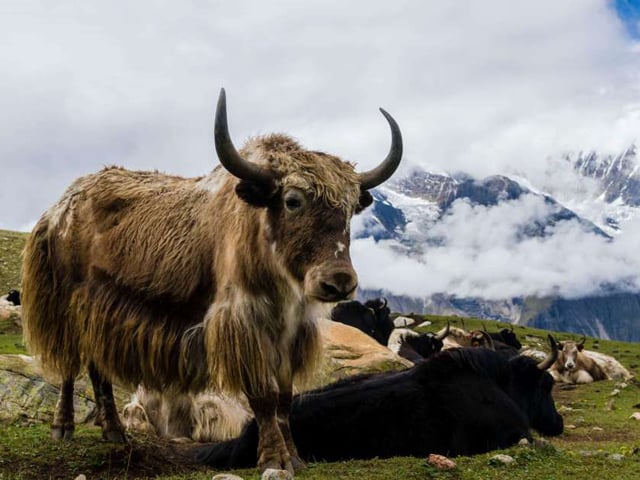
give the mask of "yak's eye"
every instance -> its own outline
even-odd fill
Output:
[[[285,193],[284,200],[285,206],[288,211],[293,212],[299,211],[305,204],[305,197],[302,191],[296,190],[290,190]]]

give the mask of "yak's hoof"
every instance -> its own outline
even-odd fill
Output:
[[[306,464],[297,456],[293,455],[291,458],[291,463],[295,472],[298,472],[306,468]]]
[[[51,438],[58,441],[61,440],[72,440],[74,433],[74,426],[53,426],[51,432]]]
[[[281,461],[274,459],[260,464],[258,466],[259,471],[263,474],[268,470],[286,470],[293,478],[294,472],[294,468],[293,470],[292,462],[288,460],[286,461]]]
[[[122,431],[114,430],[104,431],[102,435],[103,439],[109,442],[116,443],[128,443],[126,437]]]

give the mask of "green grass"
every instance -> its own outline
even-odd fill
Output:
[[[22,333],[19,327],[17,326],[13,316],[9,317],[10,318],[0,320],[0,353],[14,354],[21,353],[26,353]]]
[[[0,334],[0,353],[7,354],[27,354],[22,334]]]
[[[308,468],[295,476],[302,480],[341,479],[345,480],[430,479],[485,479],[489,478],[542,480],[547,479],[569,479],[581,474],[588,474],[592,479],[609,478],[619,480],[638,480],[640,473],[640,444],[637,437],[623,442],[609,442],[589,441],[568,443],[564,440],[530,446],[519,446],[475,456],[455,458],[456,466],[452,471],[440,471],[428,465],[425,459],[408,457],[308,464]],[[73,478],[82,472],[90,479],[135,478],[151,478],[193,480],[210,480],[213,475],[222,471],[207,470],[177,462],[172,448],[144,437],[133,437],[131,446],[115,446],[102,442],[97,427],[78,426],[73,442],[48,442],[48,428],[41,424],[28,427],[7,427],[0,436],[0,479]],[[517,461],[512,465],[496,465],[489,460],[498,453],[508,454]],[[247,480],[260,479],[256,469],[240,469],[231,472]],[[613,453],[621,453],[626,456],[619,462],[608,457]]]
[[[595,479],[604,478],[628,480],[640,478],[640,422],[628,418],[632,412],[640,410],[640,382],[632,380],[624,387],[611,380],[587,385],[555,387],[554,397],[568,427],[561,436],[549,439],[548,444],[525,447],[517,447],[475,456],[455,458],[457,465],[453,471],[439,471],[428,465],[425,459],[404,457],[325,463],[312,463],[295,477],[302,480],[342,479],[347,480],[365,479],[378,480],[393,478],[409,479],[525,479],[537,480],[574,478],[580,475]],[[30,426],[0,426],[0,480],[9,479],[25,480],[33,478],[73,478],[82,472],[90,479],[159,478],[165,480],[209,480],[216,473],[188,463],[177,453],[185,454],[184,447],[175,447],[136,433],[132,438],[132,446],[115,446],[101,442],[98,427],[79,425],[73,442],[50,443],[48,425],[37,424]],[[629,369],[640,353],[640,344],[588,339],[587,346],[597,343],[599,351],[615,355]],[[461,325],[461,317],[415,316],[419,320],[429,319],[433,324],[425,329],[434,331],[447,324]],[[547,332],[526,327],[514,326],[518,337],[545,340]],[[492,321],[464,318],[464,325],[470,329],[486,327],[491,331],[503,325]],[[491,464],[490,458],[498,453],[506,453],[516,458],[516,464],[509,466]],[[261,478],[255,469],[232,471],[246,480]],[[621,461],[612,460],[609,455],[618,453],[625,455]],[[569,338],[568,334],[557,333],[558,338]],[[611,395],[617,387],[619,394]]]

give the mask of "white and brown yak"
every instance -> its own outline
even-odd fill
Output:
[[[210,387],[226,392],[246,394],[259,426],[258,468],[282,468],[292,471],[303,466],[290,433],[289,420],[293,378],[302,379],[312,371],[320,349],[319,336],[312,311],[315,304],[352,298],[358,282],[349,254],[351,217],[373,202],[369,190],[388,179],[400,163],[403,142],[396,122],[382,109],[392,131],[391,149],[385,160],[373,170],[357,174],[353,165],[326,153],[305,150],[287,135],[270,135],[252,139],[238,152],[231,142],[227,126],[225,94],[222,89],[216,110],[215,143],[221,166],[202,178],[183,178],[156,172],[142,172],[113,167],[77,179],[37,223],[25,247],[22,279],[25,337],[32,353],[39,355],[44,367],[61,377],[62,384],[52,428],[53,439],[71,439],[74,431],[72,395],[76,376],[86,367],[92,382],[99,411],[97,420],[107,440],[126,441],[114,402],[111,382],[116,380],[135,388],[139,384],[157,391],[197,392]]]

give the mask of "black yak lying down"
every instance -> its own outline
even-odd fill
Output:
[[[563,430],[563,419],[556,411],[551,393],[554,379],[545,371],[557,356],[557,349],[539,365],[531,358],[519,356],[509,360],[489,349],[464,348],[440,352],[431,358],[405,371],[366,375],[344,380],[297,397],[292,405],[291,428],[302,459],[333,461],[356,458],[403,456],[424,456],[432,452],[451,456],[476,454],[513,445],[523,438],[530,438],[530,427],[545,435],[559,435]],[[199,448],[197,455],[199,461],[220,468],[250,467],[256,465],[257,426],[254,420],[246,426],[239,438]]]
[[[357,328],[373,338],[382,345],[387,346],[389,338],[394,328],[394,324],[390,317],[390,310],[385,299],[376,299],[367,300],[364,304],[356,300],[339,302],[331,311],[331,320],[336,321]]]

